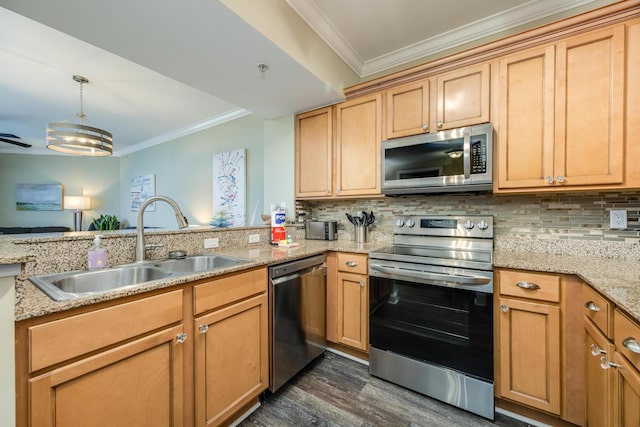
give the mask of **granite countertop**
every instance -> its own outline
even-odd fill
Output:
[[[24,263],[30,261],[34,259],[34,257],[28,253],[28,251],[18,245],[14,244],[11,239],[6,236],[0,236],[0,265],[15,264],[19,264]]]
[[[204,272],[160,280],[129,288],[111,291],[103,294],[79,298],[69,301],[55,301],[50,298],[28,280],[24,280],[20,287],[16,289],[16,297],[15,320],[18,321],[106,301],[130,295],[138,294],[190,282],[214,277],[241,270],[285,262],[330,251],[366,253],[389,244],[387,243],[356,243],[352,241],[336,241],[302,240],[299,246],[288,248],[282,248],[266,244],[258,244],[232,249],[224,249],[221,254],[252,260],[250,262],[209,272]]]
[[[579,277],[608,298],[619,307],[640,322],[640,262],[636,260],[619,259],[589,256],[554,255],[536,252],[497,250],[494,253],[494,267],[501,267],[544,272],[571,274]]]

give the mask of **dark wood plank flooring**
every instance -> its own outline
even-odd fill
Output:
[[[472,426],[487,426],[520,427],[528,425],[497,413],[494,422],[369,375],[367,366],[330,352],[326,352],[274,394],[267,396],[262,406],[241,423],[242,427],[305,426],[445,426],[457,427]]]

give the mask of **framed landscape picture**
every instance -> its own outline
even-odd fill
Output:
[[[55,211],[62,210],[62,200],[63,188],[61,184],[17,184],[16,189],[16,209],[20,211]]]

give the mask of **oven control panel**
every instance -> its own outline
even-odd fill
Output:
[[[429,236],[473,237],[478,238],[493,238],[493,217],[488,215],[476,216],[413,216],[399,216],[395,217],[394,226],[394,234]]]

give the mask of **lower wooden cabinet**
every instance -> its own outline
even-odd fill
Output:
[[[615,376],[615,389],[613,395],[614,407],[613,409],[614,421],[613,425],[621,427],[635,427],[640,426],[640,374],[620,353],[616,352],[614,360],[615,366],[614,374]]]
[[[53,426],[76,427],[137,426],[183,426],[183,359],[184,345],[175,339],[182,332],[184,326],[178,325],[58,368],[29,380],[29,426],[40,427]]]
[[[587,318],[585,318],[585,374],[586,424],[591,427],[607,427],[612,425],[613,374],[613,370],[605,368],[608,360],[614,357],[614,346],[600,330]]]
[[[269,383],[268,350],[268,299],[266,293],[254,297],[196,318],[194,323],[195,355],[195,376],[196,426],[218,425],[226,420],[268,387]]]
[[[560,327],[560,308],[547,304],[523,301],[507,298],[500,298],[500,396],[554,414],[560,415],[561,380],[560,375],[561,356]]]
[[[351,253],[329,253],[327,260],[328,271],[327,280],[327,340],[336,343],[341,344],[368,353],[369,330],[369,315],[368,259],[367,255]]]
[[[139,427],[167,427],[220,425],[228,422],[244,408],[251,405],[268,386],[268,319],[267,268],[258,268],[183,285],[180,289],[128,298],[123,302],[112,301],[87,308],[19,322],[16,326],[17,427],[109,427],[116,426]]]

